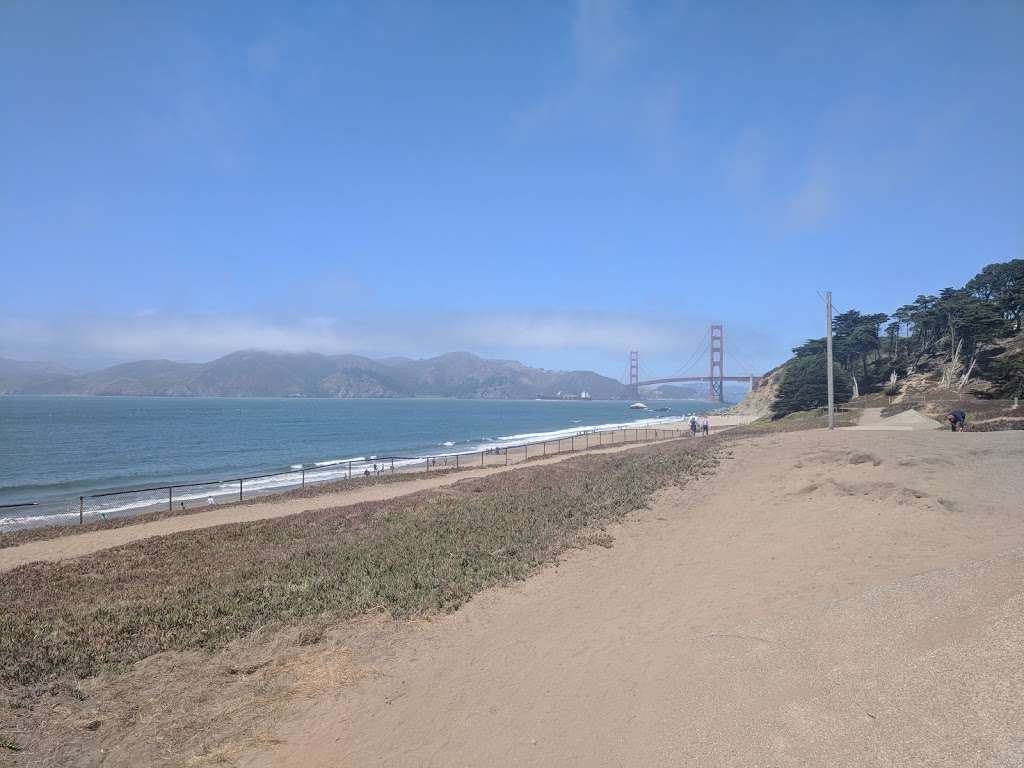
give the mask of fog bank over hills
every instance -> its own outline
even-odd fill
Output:
[[[515,361],[485,359],[467,352],[456,352],[421,360],[394,357],[381,360],[355,355],[332,355],[244,350],[204,363],[183,363],[166,360],[141,360],[87,372],[74,372],[56,364],[26,362],[0,358],[0,394],[269,397],[280,396],[324,397],[431,397],[519,399],[587,391],[596,399],[627,398],[627,388],[618,381],[591,371],[553,371],[530,367]]]

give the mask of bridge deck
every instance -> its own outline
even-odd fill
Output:
[[[637,382],[637,386],[646,386],[670,383],[690,383],[695,382],[706,383],[712,380],[710,376],[696,376],[694,377],[681,377],[657,379]],[[716,377],[715,380],[734,382],[755,383],[759,381],[760,377],[751,375],[746,376],[724,376],[720,378]]]

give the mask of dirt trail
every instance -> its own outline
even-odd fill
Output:
[[[474,479],[512,470],[523,464],[515,464],[444,473],[434,477],[368,486],[302,498],[284,499],[269,497],[263,502],[219,508],[215,507],[209,511],[171,517],[151,522],[38,541],[0,549],[0,573],[30,562],[62,560],[81,556],[141,539],[233,523],[281,517],[306,511],[395,498],[421,491],[444,487],[466,479]],[[568,452],[544,459],[531,459],[529,465],[534,466],[556,463],[582,454]],[[607,446],[597,450],[612,452],[632,449],[654,441]],[[682,431],[682,426],[671,424],[659,427],[663,431],[673,430]]]
[[[940,423],[928,417],[913,409],[904,412],[898,415],[886,418],[882,417],[883,408],[864,408],[859,418],[856,426],[841,428],[847,430],[857,430],[861,431],[870,430],[903,431],[933,430],[943,427]]]
[[[814,431],[764,437],[738,443],[715,477],[661,495],[654,507],[614,530],[614,547],[583,550],[514,588],[490,590],[459,611],[418,628],[387,653],[358,659],[371,674],[363,681],[294,709],[289,717],[267,725],[281,744],[248,752],[242,764],[260,766],[774,766],[1004,766],[1024,764],[1024,666],[1019,658],[1024,636],[1024,516],[1019,505],[1024,444],[1019,433],[835,432]]]

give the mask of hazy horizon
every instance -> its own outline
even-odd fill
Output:
[[[85,366],[70,365],[60,360],[25,360],[0,355],[0,360],[4,360],[32,365],[57,366],[74,375],[91,373],[120,365],[145,362],[168,362],[176,364],[190,364],[203,365],[233,355],[253,352],[274,355],[323,355],[329,357],[343,357],[352,353],[340,353],[330,354],[317,352],[313,350],[281,350],[249,348],[206,359],[186,360],[179,360],[163,357],[146,357]],[[591,369],[547,369],[540,366],[534,366],[526,361],[508,358],[489,358],[468,350],[451,350],[451,351],[427,357],[420,357],[400,355],[353,355],[386,365],[396,361],[423,362],[451,355],[469,354],[483,360],[513,362],[535,369],[568,372],[575,370],[597,373],[624,383],[628,381],[628,369],[625,375],[616,375],[602,374]],[[657,389],[662,386],[674,388],[700,387],[705,385],[691,382],[682,384],[670,383],[668,385],[646,386],[647,389]],[[747,384],[727,381],[722,384],[727,389],[745,389]],[[754,375],[761,375],[767,371],[753,371]],[[707,372],[699,371],[693,375],[703,375]]]

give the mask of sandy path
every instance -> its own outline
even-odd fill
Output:
[[[141,539],[227,524],[286,516],[306,511],[394,498],[450,485],[462,480],[479,478],[515,469],[517,464],[495,466],[440,474],[434,478],[426,478],[339,491],[306,498],[278,499],[271,497],[262,502],[221,508],[139,524],[33,542],[0,550],[0,573],[30,562],[62,560],[81,556]],[[530,466],[550,464],[581,455],[583,451],[574,453],[567,452],[545,459],[530,459]],[[593,450],[615,452],[651,444],[652,441],[615,445]],[[670,424],[659,427],[662,432],[677,429],[677,425]],[[520,454],[509,457],[514,461],[523,459]]]
[[[940,423],[912,409],[887,418],[882,417],[882,408],[864,408],[861,413],[856,426],[844,427],[840,429],[863,431],[870,430],[903,431],[933,430],[943,427]]]
[[[883,408],[864,408],[858,420],[858,426],[862,427],[869,426],[875,427],[883,425],[884,421],[881,415]]]
[[[662,495],[653,508],[616,529],[613,549],[590,548],[512,588],[488,591],[459,611],[416,630],[391,653],[362,660],[378,674],[331,697],[320,697],[273,725],[273,736],[286,742],[247,754],[247,766],[856,766],[1007,766],[1024,764],[1024,661],[1024,516],[1020,504],[1024,442],[1019,433],[834,432],[814,431],[744,440],[714,477]]]

